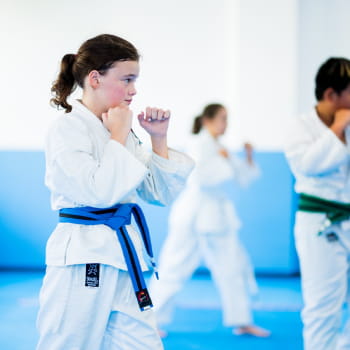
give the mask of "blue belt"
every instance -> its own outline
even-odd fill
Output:
[[[110,208],[104,209],[89,207],[64,208],[59,211],[59,221],[63,223],[68,223],[88,225],[95,225],[104,224],[115,230],[120,243],[129,273],[140,309],[143,311],[153,306],[146,285],[138,257],[133,243],[129,236],[125,225],[130,225],[132,216],[134,217],[142,237],[145,248],[150,258],[150,262],[158,280],[158,275],[156,270],[156,266],[153,254],[150,236],[147,224],[141,208],[136,204],[130,202],[125,204],[118,204]]]

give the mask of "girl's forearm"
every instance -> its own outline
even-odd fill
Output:
[[[153,152],[162,157],[168,159],[168,152],[167,137],[158,137],[152,136],[151,138],[152,148]]]

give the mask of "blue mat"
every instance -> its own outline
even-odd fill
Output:
[[[298,267],[292,231],[294,217],[295,195],[292,190],[293,179],[283,153],[279,152],[258,152],[256,155],[258,164],[262,167],[262,177],[247,189],[241,189],[236,186],[227,185],[226,190],[235,203],[243,225],[240,231],[240,237],[250,256],[257,272],[262,273],[290,275],[298,271]],[[0,179],[0,232],[1,236],[0,255],[0,268],[43,268],[46,242],[57,222],[57,213],[50,210],[49,191],[44,185],[44,171],[45,161],[43,151],[0,151],[0,162],[1,166]],[[169,208],[161,208],[145,204],[141,201],[148,222],[151,230],[155,255],[157,255],[166,235]],[[19,174],[26,175],[19,178]]]
[[[258,339],[247,336],[238,337],[231,334],[231,330],[223,327],[221,323],[221,313],[217,299],[217,294],[209,277],[198,276],[187,284],[186,289],[178,296],[179,305],[174,316],[174,322],[166,329],[170,333],[164,341],[165,350],[186,350],[199,349],[206,350],[247,349],[270,350],[297,350],[302,349],[301,331],[301,323],[298,311],[281,311],[271,302],[277,295],[278,303],[287,307],[290,303],[292,309],[300,304],[299,279],[258,278],[258,282],[261,288],[262,297],[258,304],[259,308],[254,313],[256,323],[271,330],[273,334],[269,339]],[[0,350],[29,350],[34,349],[37,341],[37,332],[35,326],[36,315],[38,310],[38,294],[42,281],[43,273],[18,273],[0,272]],[[195,303],[198,286],[204,297],[201,303]]]
[[[301,350],[302,346],[301,331],[302,327],[299,312],[278,312],[258,311],[254,312],[256,323],[263,326],[272,331],[271,337],[264,339],[260,339],[249,336],[233,336],[229,328],[224,328],[221,324],[221,312],[217,310],[199,310],[177,309],[173,324],[165,329],[170,333],[164,340],[165,350],[188,350],[192,349],[211,350],[230,350],[234,349],[245,350],[250,350],[254,349],[263,350]]]

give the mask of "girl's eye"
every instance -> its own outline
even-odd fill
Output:
[[[124,81],[127,85],[128,84],[135,81],[137,79],[133,78],[125,78]]]

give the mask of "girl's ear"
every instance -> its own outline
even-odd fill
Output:
[[[94,89],[98,88],[100,84],[100,73],[98,71],[94,70],[90,72],[87,77],[87,83]]]
[[[333,103],[337,100],[339,96],[338,95],[334,89],[330,87],[325,90],[323,95],[323,99]]]

